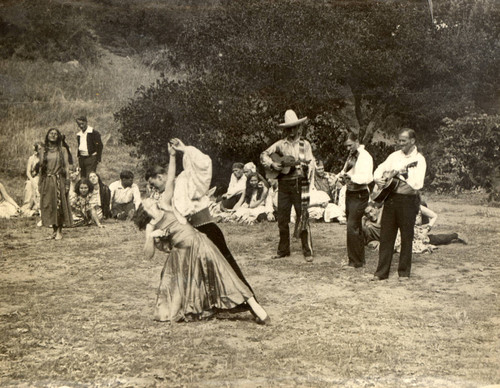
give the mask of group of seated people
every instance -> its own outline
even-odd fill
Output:
[[[133,183],[134,175],[131,171],[125,170],[121,172],[120,179],[107,186],[96,172],[90,172],[87,177],[81,177],[79,168],[72,166],[70,170],[70,183],[68,196],[73,220],[73,226],[79,226],[95,224],[99,227],[103,227],[102,220],[107,219],[130,220],[141,203],[141,195],[138,185]],[[42,145],[36,142],[33,147],[33,152],[28,159],[26,171],[27,179],[25,183],[23,198],[23,203],[20,207],[13,198],[9,195],[5,186],[0,181],[0,218],[40,216],[40,195],[38,186],[40,163],[39,152]],[[41,221],[37,224],[41,227]]]
[[[99,227],[103,227],[101,220],[111,218],[121,220],[131,220],[141,203],[141,194],[138,185],[133,183],[134,175],[131,171],[125,170],[120,173],[120,179],[111,183],[109,187],[103,183],[99,175],[94,172],[90,172],[87,178],[80,178],[78,169],[71,173],[71,180],[69,197],[72,213],[74,226],[78,226],[95,224]]]
[[[235,222],[249,224],[265,221],[276,221],[278,185],[277,179],[266,179],[258,172],[254,163],[250,162],[246,164],[240,163],[233,163],[232,172],[227,192],[215,199],[210,209],[214,217],[220,222]],[[336,221],[345,225],[345,188],[333,173],[325,172],[323,161],[316,161],[316,166],[313,185],[311,189],[309,211],[310,219],[328,222]],[[295,218],[293,207],[291,217],[293,223]]]

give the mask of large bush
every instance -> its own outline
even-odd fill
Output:
[[[455,120],[445,119],[439,130],[439,139],[430,158],[430,173],[434,176],[430,186],[439,191],[454,192],[465,189],[480,188],[492,189],[495,171],[499,164],[500,156],[500,115],[493,116],[473,114]]]

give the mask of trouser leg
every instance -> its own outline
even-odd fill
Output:
[[[244,276],[240,268],[228,247],[223,233],[218,226],[214,223],[209,223],[195,228],[205,234],[214,244],[219,250],[226,259],[226,260],[243,283],[253,292],[253,290]]]
[[[428,235],[430,244],[435,245],[446,245],[452,243],[453,241],[458,239],[458,234],[456,233],[450,233],[448,234],[430,234]]]
[[[280,255],[290,255],[290,231],[289,229],[290,215],[292,204],[291,190],[290,189],[291,182],[287,181],[280,181],[278,191],[278,200],[277,219],[279,231],[279,242],[277,254]]]
[[[401,235],[401,244],[398,271],[399,277],[410,277],[412,259],[412,249],[414,234],[415,220],[419,209],[418,198],[415,196],[399,196],[397,203],[397,221]]]
[[[358,192],[347,192],[346,196],[347,236],[347,246],[349,265],[356,267],[362,267],[365,263],[365,249],[364,238],[362,228],[362,218],[368,203],[369,194],[367,190],[363,190]]]
[[[381,279],[386,279],[389,275],[398,227],[397,227],[395,206],[393,200],[389,199],[385,202],[381,220],[380,244],[379,249],[379,259],[375,275]]]

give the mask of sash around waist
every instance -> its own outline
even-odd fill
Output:
[[[198,227],[209,223],[214,222],[209,210],[208,207],[203,209],[198,212],[191,215],[187,217],[188,222],[194,227]]]

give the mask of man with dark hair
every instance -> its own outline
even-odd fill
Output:
[[[112,217],[122,220],[131,219],[141,203],[141,195],[137,184],[133,183],[134,175],[131,171],[123,170],[120,174],[120,180],[113,182],[109,186],[111,196],[110,199]]]
[[[387,279],[389,275],[397,233],[399,228],[401,237],[401,247],[398,270],[400,280],[406,280],[410,277],[412,256],[412,246],[414,235],[414,226],[420,203],[418,192],[423,187],[426,170],[426,162],[424,156],[418,152],[416,145],[416,137],[414,129],[404,128],[400,131],[398,138],[399,150],[392,153],[374,172],[374,180],[377,186],[384,188],[391,179],[397,184],[394,190],[390,192],[385,200],[381,220],[379,259],[377,268],[372,280],[380,280]]]
[[[346,184],[346,200],[347,234],[347,247],[348,259],[346,268],[359,268],[365,266],[365,258],[364,239],[362,229],[362,218],[368,203],[370,193],[368,186],[373,180],[373,160],[371,155],[364,149],[364,145],[360,145],[356,134],[350,132],[344,144],[349,152],[349,156],[340,176],[341,181]]]
[[[310,143],[302,138],[300,132],[302,123],[306,121],[307,117],[299,119],[293,110],[286,110],[285,115],[285,122],[279,125],[284,130],[284,137],[276,142],[267,149],[261,153],[261,163],[265,168],[278,174],[278,202],[277,217],[279,232],[279,242],[276,255],[272,256],[273,259],[282,258],[290,255],[290,235],[289,226],[292,205],[295,209],[296,217],[296,236],[300,236],[302,244],[302,253],[307,262],[313,262],[313,253],[311,236],[307,210],[309,203],[309,197],[311,178],[314,173],[315,163]],[[289,159],[289,163],[285,163],[285,158]],[[294,164],[293,166],[284,164]]]
[[[82,178],[88,178],[88,174],[91,172],[96,172],[97,166],[101,159],[103,146],[99,132],[87,124],[87,120],[86,116],[80,116],[75,119],[79,130],[77,134],[78,152],[78,160]]]
[[[252,290],[226,244],[224,235],[211,216],[209,209],[210,201],[207,195],[209,190],[212,177],[212,162],[209,156],[192,146],[187,146],[179,139],[172,139],[171,143],[176,152],[183,152],[183,170],[176,178],[172,202],[176,215],[181,223],[188,222],[199,231],[207,236],[218,248],[240,279]],[[145,176],[148,183],[160,193],[164,193],[167,174],[164,168],[156,166],[147,170]]]

